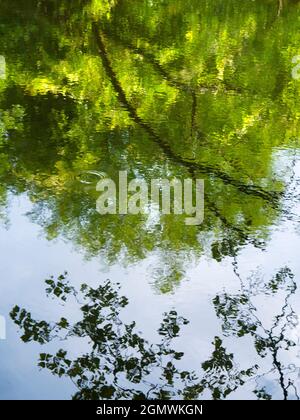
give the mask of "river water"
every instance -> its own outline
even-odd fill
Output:
[[[45,326],[36,326],[32,320],[44,320],[51,325],[63,316],[72,324],[82,319],[81,304],[77,298],[66,302],[47,296],[45,280],[56,279],[62,274],[77,291],[83,282],[95,290],[108,282],[120,283],[120,293],[128,298],[128,305],[121,310],[118,326],[135,320],[137,331],[153,344],[159,339],[158,330],[164,313],[174,310],[189,321],[172,340],[172,347],[183,354],[177,368],[196,373],[201,386],[193,397],[203,399],[299,399],[300,375],[299,225],[300,164],[299,143],[300,81],[297,77],[300,5],[296,2],[258,1],[189,0],[139,1],[114,0],[100,1],[30,1],[10,0],[0,4],[1,63],[6,65],[0,80],[0,238],[1,272],[0,297],[1,399],[56,399],[84,398],[102,398],[133,397],[117,385],[126,383],[126,389],[137,390],[152,398],[180,398],[186,383],[173,371],[173,378],[158,375],[163,363],[159,356],[146,373],[141,367],[139,380],[135,382],[128,358],[144,357],[141,348],[134,347],[129,357],[130,335],[123,330],[124,348],[117,357],[110,352],[119,339],[106,331],[107,340],[94,337],[102,328],[98,318],[84,318],[81,332],[61,328],[67,339],[59,340],[53,331],[45,338]],[[200,225],[186,226],[185,215],[165,215],[158,211],[155,223],[145,215],[99,214],[96,209],[98,176],[117,181],[119,171],[127,171],[129,180],[138,179],[150,184],[152,179],[204,179],[204,220]],[[66,368],[60,375],[55,369],[63,362],[56,360],[53,366],[38,366],[40,352],[54,354],[62,347],[73,361],[82,354],[90,354],[95,343],[100,361],[105,359],[101,380],[80,360],[77,373]],[[30,322],[20,318],[20,307],[30,312]],[[102,305],[103,288],[94,304]],[[153,385],[161,394],[151,394]]]

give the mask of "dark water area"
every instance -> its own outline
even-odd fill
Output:
[[[0,399],[270,399],[300,399],[300,302],[299,297],[300,251],[300,156],[299,147],[300,107],[300,2],[293,0],[72,0],[0,1],[0,349]],[[152,179],[204,179],[204,217],[202,223],[187,226],[185,214],[164,214],[156,208],[148,214],[100,214],[96,207],[98,179],[108,178],[118,182],[120,171],[127,171],[128,180],[139,179],[150,185]]]

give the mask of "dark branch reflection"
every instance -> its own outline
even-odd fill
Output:
[[[222,322],[223,337],[214,337],[212,355],[201,364],[201,369],[188,371],[180,369],[180,362],[186,355],[174,349],[174,339],[180,337],[182,327],[188,324],[188,320],[178,315],[176,311],[165,313],[158,332],[159,343],[148,342],[137,329],[136,322],[126,323],[122,320],[121,311],[129,304],[128,299],[120,294],[120,286],[109,281],[95,289],[84,284],[78,292],[68,281],[66,272],[57,279],[51,278],[46,281],[46,294],[64,302],[74,298],[80,307],[82,320],[75,322],[62,318],[56,322],[50,322],[33,319],[30,312],[17,306],[11,311],[11,318],[19,327],[22,332],[21,339],[27,343],[33,341],[43,345],[53,341],[63,342],[74,339],[85,340],[89,351],[72,358],[62,347],[55,354],[41,353],[38,365],[57,376],[70,378],[78,390],[72,398],[82,400],[115,399],[196,399],[202,397],[214,399],[224,399],[243,385],[248,384],[258,399],[271,399],[272,396],[263,385],[269,377],[281,387],[283,399],[293,398],[299,399],[297,388],[292,376],[299,371],[299,367],[284,364],[282,354],[297,344],[289,337],[290,333],[299,323],[290,301],[297,288],[293,275],[288,267],[279,270],[273,278],[266,282],[256,276],[250,277],[247,287],[241,280],[241,291],[233,296],[227,293],[219,294],[213,299],[216,314]],[[272,361],[272,370],[261,373],[258,364],[249,365],[246,369],[240,369],[233,354],[225,348],[224,341],[228,336],[242,337],[248,335],[253,338],[253,345],[258,355],[262,358],[270,357]],[[274,318],[271,327],[265,327],[253,302],[254,298],[260,295],[274,296],[280,293],[284,295],[282,309]],[[239,276],[236,265],[235,272]]]

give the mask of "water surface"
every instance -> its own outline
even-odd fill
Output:
[[[94,397],[90,389],[102,389],[93,376],[79,385],[68,369],[59,375],[38,368],[39,354],[67,350],[73,361],[81,354],[90,354],[91,346],[85,333],[60,343],[55,340],[42,346],[44,328],[31,335],[35,324],[16,326],[10,314],[15,305],[30,312],[33,319],[51,321],[64,317],[74,322],[80,319],[80,304],[76,299],[63,305],[45,294],[45,280],[68,272],[67,279],[77,290],[83,282],[95,289],[110,281],[119,283],[129,303],[121,313],[121,322],[136,321],[138,330],[151,342],[156,342],[163,313],[173,310],[190,321],[180,331],[172,346],[185,355],[178,362],[181,370],[197,372],[201,386],[193,389],[193,398],[216,399],[299,399],[299,276],[299,184],[300,170],[299,139],[300,81],[292,77],[294,57],[299,54],[299,4],[295,1],[180,0],[172,1],[79,1],[10,1],[0,2],[0,55],[5,58],[6,70],[0,81],[0,145],[1,285],[0,312],[6,319],[6,340],[0,341],[2,351],[0,399],[72,398],[79,389],[80,397]],[[146,215],[99,215],[96,210],[96,177],[83,175],[90,171],[102,172],[116,181],[120,170],[127,171],[130,178],[205,179],[205,219],[200,226],[186,226],[184,215],[159,215],[159,223],[153,225]],[[131,368],[126,365],[117,373],[126,386],[146,394],[149,384],[159,385],[161,394],[147,396],[179,398],[183,384],[173,371],[173,381],[159,378],[156,368],[136,382]],[[83,326],[92,343],[99,326],[97,319]],[[101,398],[117,398],[118,387],[99,394]],[[114,382],[109,371],[101,383],[110,386]],[[30,334],[21,340],[23,328]]]

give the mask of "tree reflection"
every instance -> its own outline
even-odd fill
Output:
[[[9,201],[8,195],[26,193],[33,204],[30,217],[43,228],[49,240],[61,236],[70,240],[90,257],[102,254],[108,263],[140,261],[152,252],[160,252],[162,264],[154,271],[162,274],[157,283],[161,291],[170,291],[184,276],[188,262],[210,252],[219,261],[225,255],[234,255],[248,242],[260,249],[266,246],[271,228],[282,209],[282,196],[288,181],[273,172],[273,153],[275,147],[295,147],[293,141],[299,131],[298,102],[300,85],[290,78],[291,57],[298,53],[298,4],[286,1],[279,19],[273,2],[250,2],[211,0],[168,1],[155,5],[147,0],[142,2],[85,0],[67,1],[13,1],[0,3],[1,54],[7,58],[8,78],[0,81],[0,205],[5,209]],[[148,219],[141,216],[129,217],[99,216],[95,209],[96,195],[95,188],[88,189],[78,181],[84,171],[101,171],[116,181],[119,170],[128,170],[129,178],[140,177],[148,181],[154,178],[180,178],[197,177],[205,179],[205,222],[199,227],[185,227],[181,218],[160,216],[159,226],[149,226]]]
[[[248,287],[242,285],[241,292],[235,295],[225,293],[217,295],[213,301],[217,316],[221,319],[224,336],[242,337],[248,335],[254,339],[253,344],[258,355],[262,358],[271,357],[273,368],[264,374],[256,363],[246,369],[240,369],[234,355],[226,350],[221,337],[214,337],[213,350],[210,358],[202,363],[200,371],[189,371],[180,369],[180,361],[184,359],[184,353],[173,349],[174,340],[180,336],[182,327],[189,322],[174,311],[164,314],[158,333],[160,340],[158,344],[147,341],[137,329],[135,322],[125,323],[119,312],[129,304],[127,298],[120,295],[120,286],[109,281],[97,288],[93,288],[83,284],[79,292],[68,283],[66,273],[57,279],[51,278],[47,280],[47,295],[65,302],[72,297],[80,306],[82,320],[73,323],[65,317],[56,322],[40,321],[33,319],[30,312],[17,306],[11,311],[11,318],[18,325],[22,332],[21,339],[25,342],[33,341],[43,345],[53,341],[64,341],[81,339],[90,350],[73,358],[65,349],[58,350],[56,354],[40,353],[39,367],[47,369],[56,376],[70,378],[78,389],[73,399],[197,399],[201,397],[213,399],[224,399],[246,383],[251,384],[253,391],[259,399],[271,399],[272,395],[262,384],[269,378],[279,383],[284,399],[298,398],[297,387],[294,383],[293,374],[299,372],[299,368],[291,365],[285,366],[281,356],[296,344],[289,336],[298,322],[290,301],[297,288],[291,271],[287,268],[282,268],[270,281],[265,282],[257,277],[250,278]],[[284,302],[281,312],[276,315],[270,328],[265,328],[252,299],[260,294],[273,296],[280,293],[284,294]]]
[[[257,379],[257,384],[267,382],[268,378],[280,385],[284,399],[293,398],[299,399],[297,389],[292,380],[293,375],[297,377],[300,372],[300,367],[290,364],[285,367],[282,355],[298,344],[292,337],[293,333],[299,322],[298,317],[292,307],[291,298],[295,294],[297,287],[294,276],[288,267],[283,268],[268,282],[253,274],[247,285],[242,281],[235,262],[235,272],[241,282],[241,292],[233,296],[227,293],[217,295],[213,301],[217,315],[222,321],[223,333],[227,336],[243,337],[248,335],[253,338],[253,344],[258,355],[263,358],[270,358],[273,366],[269,372],[260,375]],[[278,303],[273,307],[268,307],[271,314],[264,323],[259,316],[263,305],[270,304],[268,296],[280,296],[283,303],[281,312],[277,313]],[[260,389],[258,385],[254,392],[259,398],[270,399],[271,395],[267,393],[264,387]],[[255,299],[261,303],[255,305]],[[263,300],[259,301],[258,298],[264,296]]]
[[[90,352],[73,359],[69,358],[67,351],[61,349],[54,355],[44,353],[40,354],[39,367],[48,369],[55,375],[69,377],[78,389],[73,399],[151,399],[196,398],[206,390],[210,391],[212,398],[219,399],[228,395],[254,373],[254,368],[239,372],[232,354],[227,353],[220,338],[216,337],[213,344],[214,350],[211,358],[202,364],[203,377],[200,381],[195,372],[182,370],[177,365],[185,354],[172,349],[173,340],[180,335],[181,327],[189,322],[174,311],[165,314],[157,334],[162,338],[158,344],[149,343],[137,330],[135,321],[126,325],[120,317],[120,311],[128,304],[128,300],[119,294],[119,286],[108,282],[96,289],[83,285],[79,293],[68,284],[64,274],[56,281],[52,278],[47,281],[47,293],[65,301],[72,295],[78,301],[82,298],[81,308],[82,320],[72,324],[65,317],[54,323],[34,320],[29,312],[16,306],[11,313],[11,317],[23,332],[21,339],[25,342],[35,341],[41,344],[46,344],[53,340],[65,340],[73,338],[87,339],[91,348]]]

